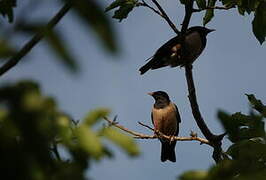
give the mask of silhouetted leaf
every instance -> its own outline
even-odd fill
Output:
[[[253,22],[252,21],[253,28],[253,32],[256,37],[260,43],[261,44],[265,41],[266,33],[266,3],[265,1],[261,1],[255,12],[255,16]]]
[[[261,137],[265,135],[264,128],[264,122],[263,122],[261,117],[259,116],[253,115],[247,116],[249,115],[244,115],[240,113],[236,113],[232,115],[231,116],[223,112],[218,112],[218,118],[220,119],[223,126],[228,134],[229,138],[232,142],[236,142],[242,140],[249,139],[255,137]]]
[[[108,19],[101,8],[100,7],[98,1],[92,0],[71,0],[73,4],[74,9],[77,13],[96,33],[102,41],[106,48],[112,52],[116,52],[117,50],[117,45],[115,39],[115,35],[113,31],[113,29]],[[67,1],[69,0],[64,0]]]
[[[213,9],[210,9],[206,10],[206,11],[205,15],[203,19],[203,23],[204,27],[208,22],[212,21],[211,20],[214,16],[214,10]],[[208,0],[208,7],[214,7],[216,3],[217,0]]]
[[[135,6],[136,8],[137,1],[135,0],[115,0],[114,2],[105,9],[105,11],[108,11],[115,8],[119,7],[114,13],[113,18],[118,19],[119,19],[120,23],[123,19],[127,18],[128,14],[132,11]]]
[[[265,117],[266,117],[266,107],[261,101],[261,100],[256,99],[256,97],[252,94],[246,94],[246,96],[247,96],[250,103],[254,109],[255,109]]]
[[[234,159],[252,159],[256,161],[260,159],[262,160],[260,161],[266,161],[266,144],[265,139],[261,138],[251,138],[253,139],[245,140],[241,141],[234,144],[228,148],[227,153]],[[264,159],[261,159],[262,158]]]
[[[122,148],[123,150],[131,156],[135,156],[139,154],[139,149],[137,145],[133,139],[133,138],[122,133],[122,132],[115,129],[111,127],[107,128],[105,128],[102,133],[103,135],[104,136],[115,144]]]
[[[10,23],[13,22],[14,16],[13,12],[13,8],[16,7],[16,0],[1,0],[0,3],[0,15],[1,13],[3,17],[7,16],[8,18],[8,20]]]
[[[255,11],[260,2],[260,0],[240,0],[236,1],[238,6],[240,10],[240,14],[243,15],[244,15],[245,11],[246,12],[249,14],[253,11]]]

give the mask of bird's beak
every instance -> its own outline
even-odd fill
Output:
[[[153,96],[153,92],[150,92],[146,94],[149,94],[147,95]]]
[[[209,29],[208,33],[215,31],[217,30],[215,29]]]

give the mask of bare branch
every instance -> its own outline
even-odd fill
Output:
[[[210,130],[202,117],[197,101],[196,92],[193,77],[192,68],[192,64],[186,64],[185,67],[186,76],[188,92],[189,92],[189,99],[192,111],[193,116],[197,124],[201,131],[211,144],[213,144],[214,151],[213,152],[213,158],[217,163],[221,160],[222,156],[222,150],[221,146],[222,144],[222,140],[225,135],[226,134],[218,135],[214,135]],[[181,55],[184,56],[187,52],[186,53],[186,48],[184,44],[185,34],[187,30],[193,12],[195,12],[193,8],[194,0],[189,0],[185,5],[185,16],[182,25],[181,33],[182,53]]]
[[[176,28],[175,24],[171,21],[169,17],[160,5],[156,0],[152,0],[152,1],[156,6],[159,10],[157,10],[153,7],[148,4],[143,0],[141,1],[143,2],[138,3],[138,6],[141,6],[146,7],[150,9],[157,14],[166,20],[166,21],[174,32],[178,35],[180,34],[180,31]]]
[[[179,31],[174,24],[170,19],[166,13],[160,5],[157,0],[152,0],[152,2],[156,5],[159,10],[163,15],[164,18],[175,33],[178,35],[181,33]]]
[[[119,125],[116,121],[115,123],[111,120],[106,117],[103,118],[110,124],[108,125],[114,126],[132,135],[133,135],[134,138],[139,139],[154,139],[163,138],[171,140],[180,141],[198,141],[202,144],[206,144],[212,146],[214,146],[207,140],[196,136],[186,137],[168,136],[158,131],[155,131],[154,128],[151,127],[140,122],[137,122],[141,125],[156,133],[153,135],[148,135],[140,133],[130,130],[129,129],[124,127],[125,126]],[[156,135],[157,134],[159,135]]]
[[[164,18],[164,16],[161,12],[157,10],[153,7],[148,4],[143,0],[141,1],[143,2],[140,2],[136,5],[139,6],[146,7],[150,9],[157,14],[163,18]]]
[[[23,48],[7,61],[0,69],[0,76],[4,74],[16,65],[25,55],[29,53],[32,48],[43,38],[45,34],[44,32],[39,32],[41,33],[38,33],[28,42],[23,46]],[[71,5],[68,1],[59,11],[48,23],[46,27],[47,30],[49,30],[53,28],[71,8]]]
[[[225,7],[216,6],[214,7],[208,7],[201,9],[193,9],[193,12],[200,12],[206,10],[213,10],[211,9],[216,10],[227,10],[235,8],[235,6],[231,6]]]

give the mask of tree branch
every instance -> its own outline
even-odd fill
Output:
[[[208,7],[201,9],[193,9],[193,12],[200,12],[206,10],[227,10],[237,7],[234,5],[232,6],[224,7],[216,6],[212,7]]]
[[[45,36],[45,32],[48,30],[52,29],[70,9],[71,7],[71,3],[69,2],[67,2],[59,11],[48,23],[45,30],[36,34],[33,38],[24,45],[23,48],[7,61],[0,69],[0,76],[2,76],[4,74],[16,65],[24,56],[28,54],[33,47]]]
[[[221,142],[225,134],[220,135],[218,136],[213,134],[208,127],[203,119],[197,102],[196,91],[193,78],[192,68],[192,64],[186,64],[185,67],[186,76],[187,84],[189,95],[188,95],[192,111],[193,116],[198,126],[205,137],[212,143],[214,148],[213,155],[213,159],[217,162],[221,161],[222,147],[221,149],[222,142]],[[186,48],[184,44],[185,34],[187,30],[191,17],[193,13],[193,8],[194,0],[189,0],[185,5],[185,16],[182,24],[181,35],[181,41],[183,49],[182,50],[182,54],[180,55],[184,56],[187,52],[186,53]]]
[[[166,20],[166,21],[174,32],[178,35],[180,34],[180,31],[176,28],[175,24],[171,21],[169,17],[157,1],[158,0],[152,0],[152,1],[156,6],[159,9],[157,10],[148,4],[143,0],[142,1],[142,2],[137,4],[140,6],[146,7],[150,9],[157,14]]]
[[[192,135],[192,133],[191,132],[191,137],[185,137],[169,136],[165,135],[162,133],[158,131],[157,131],[151,127],[140,122],[137,122],[141,125],[156,133],[153,135],[148,135],[140,133],[130,130],[127,128],[121,125],[120,125],[116,122],[111,120],[106,117],[103,118],[108,122],[108,123],[110,126],[114,126],[120,129],[121,130],[126,132],[132,135],[133,135],[134,138],[139,139],[154,139],[163,138],[173,141],[171,140],[180,141],[197,141],[201,143],[202,144],[206,144],[212,146],[213,146],[212,143],[211,143],[206,139],[195,136],[197,135]]]
[[[185,68],[187,84],[189,94],[188,96],[190,103],[192,111],[194,118],[195,119],[198,126],[201,130],[203,134],[207,139],[211,141],[215,139],[215,137],[211,132],[205,122],[201,115],[197,101],[196,92],[193,77],[192,69],[192,65],[186,65]]]
[[[147,7],[148,8],[163,18],[164,18],[164,16],[161,12],[157,10],[153,7],[148,4],[143,0],[141,1],[143,2],[140,2],[136,5],[138,6]]]

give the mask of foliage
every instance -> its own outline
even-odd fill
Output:
[[[206,12],[203,18],[203,24],[204,26],[212,20],[215,14],[218,9],[228,10],[233,8],[237,8],[240,15],[244,16],[247,13],[249,16],[252,12],[255,15],[252,24],[254,34],[258,40],[261,44],[265,41],[266,33],[266,0],[195,0],[197,6],[200,11],[203,10]],[[129,13],[136,7],[140,6],[139,3],[143,0],[116,0],[106,8],[106,12],[113,9],[118,8],[114,13],[113,18],[118,19],[121,21],[126,18],[127,18]],[[186,4],[189,0],[180,0],[180,4]],[[217,4],[222,5],[221,8],[215,8]]]
[[[0,88],[0,160],[1,158],[0,168],[2,173],[1,176],[10,179],[81,179],[85,179],[84,172],[89,165],[94,160],[100,160],[106,157],[112,157],[112,153],[103,141],[105,139],[109,140],[120,147],[130,156],[138,155],[139,150],[132,138],[110,127],[105,127],[99,126],[100,128],[95,127],[103,117],[109,115],[109,110],[104,108],[91,111],[85,116],[84,120],[79,123],[72,120],[70,116],[60,110],[53,98],[43,95],[37,83],[29,81],[22,81],[15,84],[6,85]],[[61,149],[64,148],[68,155],[61,156]]]
[[[187,172],[180,176],[179,180],[217,180],[221,179],[226,180],[245,180],[252,179],[261,180],[265,179],[266,175],[266,143],[265,118],[266,106],[262,104],[261,100],[256,99],[254,95],[247,95],[250,103],[253,109],[257,111],[258,113],[252,111],[249,115],[245,115],[239,112],[234,114],[230,115],[224,112],[219,112],[218,116],[224,128],[228,134],[229,139],[232,143],[225,153],[225,157],[222,162],[214,166],[208,171],[193,171]]]
[[[55,60],[59,60],[67,68],[73,72],[78,72],[78,61],[74,55],[69,50],[69,46],[63,38],[64,36],[58,27],[51,30],[47,28],[47,23],[49,20],[44,21],[44,19],[31,21],[32,15],[27,12],[31,12],[30,8],[36,4],[46,3],[43,1],[28,1],[28,4],[25,3],[24,7],[17,7],[17,14],[21,14],[14,18],[13,8],[16,7],[16,0],[0,0],[0,15],[8,18],[9,23],[13,23],[13,26],[4,23],[0,23],[1,30],[0,39],[0,59],[5,59],[13,56],[17,51],[14,47],[12,39],[15,39],[22,36],[25,37],[30,37],[35,35],[38,33],[44,33],[46,38],[45,39],[49,49],[53,52],[56,57]],[[62,5],[70,4],[73,11],[81,21],[94,31],[97,36],[102,43],[103,47],[112,53],[117,52],[117,45],[114,31],[112,26],[109,20],[100,5],[98,1],[94,0],[60,0]],[[58,3],[57,1],[52,3]],[[37,7],[36,11],[39,9]],[[48,2],[51,4],[51,1]]]

